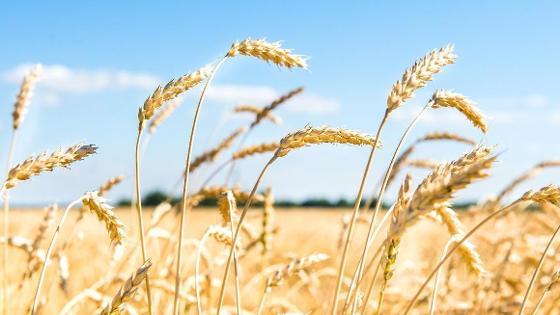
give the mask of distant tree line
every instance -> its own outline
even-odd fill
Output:
[[[337,200],[330,200],[326,198],[310,198],[302,201],[284,200],[278,200],[274,203],[276,207],[289,208],[303,208],[307,207],[330,208],[352,208],[354,205],[354,200],[341,198]],[[166,193],[158,190],[149,193],[144,196],[142,203],[145,206],[155,206],[166,200],[171,200],[171,203],[174,204],[180,201],[180,197],[174,197],[170,198]],[[210,198],[202,201],[199,205],[201,207],[215,207],[217,204],[217,200]],[[454,209],[465,209],[475,204],[471,202],[454,203]],[[117,206],[130,206],[131,202],[130,199],[120,199]],[[391,203],[384,202],[382,207],[387,208],[391,206]],[[375,200],[369,208],[374,208],[376,204]],[[255,207],[259,205],[259,202],[254,202]],[[367,200],[362,200],[362,206],[366,201]]]

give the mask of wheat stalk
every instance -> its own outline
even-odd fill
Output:
[[[280,145],[273,157],[269,160],[261,171],[254,185],[250,195],[241,212],[238,224],[233,237],[233,242],[235,245],[239,234],[240,228],[258,188],[258,187],[264,176],[273,163],[279,158],[286,156],[291,151],[313,144],[344,144],[360,146],[365,145],[377,146],[377,142],[372,137],[344,129],[324,127],[318,128],[307,127],[289,134],[280,140]],[[229,254],[225,267],[218,303],[218,313],[222,306],[225,290],[225,284],[229,275],[229,268],[233,255],[233,246]]]
[[[300,55],[292,54],[291,50],[282,48],[279,42],[270,43],[262,39],[253,40],[251,39],[246,39],[242,41],[233,43],[226,56],[229,57],[233,57],[237,55],[243,55],[257,58],[267,62],[271,62],[277,65],[289,68],[299,67],[300,68],[307,69],[307,62],[306,58]]]
[[[433,95],[431,100],[433,108],[447,107],[454,108],[463,114],[475,127],[479,128],[482,132],[486,133],[487,129],[487,125],[484,117],[476,107],[473,102],[466,97],[460,94],[449,91],[443,90],[437,90]]]
[[[25,76],[21,85],[20,90],[16,98],[16,101],[14,106],[14,110],[12,114],[13,120],[12,126],[14,131],[19,128],[27,112],[27,108],[29,101],[31,97],[36,84],[42,72],[42,65],[38,64],[31,69]]]
[[[416,160],[411,160],[407,162],[407,165],[412,167],[432,170],[436,168],[440,165],[441,165],[441,162],[437,161],[430,160],[424,159],[414,159]]]
[[[105,223],[108,232],[112,243],[119,246],[126,237],[124,231],[125,226],[122,222],[114,213],[111,206],[106,203],[106,199],[100,196],[98,192],[88,192],[83,196],[82,201],[84,208],[97,215],[97,216],[100,221]]]
[[[6,190],[15,187],[18,182],[27,180],[44,172],[53,170],[58,167],[68,168],[73,163],[79,161],[96,152],[97,147],[93,145],[87,145],[77,144],[65,150],[59,150],[49,154],[44,153],[27,159],[11,168],[8,174],[6,181],[4,182],[2,190]]]
[[[406,69],[401,79],[394,83],[387,99],[387,107],[388,111],[392,111],[400,107],[404,102],[413,97],[415,91],[425,86],[431,80],[433,75],[441,72],[443,67],[454,63],[456,58],[452,45],[448,45],[437,50],[434,50],[416,61],[412,67]]]
[[[149,270],[152,265],[151,260],[149,259],[144,262],[142,266],[137,269],[126,281],[113,298],[111,302],[101,311],[100,315],[107,315],[120,314],[120,309],[125,302],[132,297],[132,296],[146,277]]]
[[[375,139],[380,139],[382,131],[391,113],[402,105],[404,102],[412,97],[415,91],[423,87],[431,80],[433,75],[440,72],[444,66],[453,63],[456,57],[453,53],[453,46],[447,46],[437,51],[433,51],[422,58],[416,61],[412,67],[406,70],[401,79],[396,82],[392,87],[387,100],[387,107],[376,132]],[[339,296],[342,286],[348,251],[353,238],[354,227],[359,214],[360,206],[368,176],[374,159],[377,145],[374,145],[371,150],[361,180],[354,206],[338,271],[331,311],[331,315],[336,315],[338,310]],[[407,130],[401,139],[401,143],[418,118],[426,110],[423,109]],[[375,222],[377,211],[375,211],[371,221],[370,228]],[[390,175],[392,167],[391,165],[387,174]],[[398,154],[399,145],[394,153]],[[381,196],[384,189],[380,189]],[[367,301],[363,304],[367,306]]]

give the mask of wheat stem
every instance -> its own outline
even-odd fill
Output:
[[[55,230],[50,243],[47,250],[41,271],[38,284],[35,293],[34,300],[32,305],[30,314],[35,315],[39,300],[41,290],[44,280],[48,263],[61,228],[64,223],[69,211],[72,207],[78,203],[83,202],[81,197],[68,205],[63,214]]]
[[[7,311],[7,270],[8,256],[7,258],[8,250],[8,242],[3,243],[3,264],[2,268],[3,280],[3,314],[5,315]],[[4,232],[4,238],[6,241],[9,237],[9,212],[10,208],[9,201],[9,192],[7,189],[4,195],[3,220],[4,224],[3,228]],[[8,173],[11,167],[14,151],[17,135],[17,128],[12,133],[10,144],[8,152],[7,164],[7,168],[6,173]]]
[[[437,273],[434,283],[434,285],[431,302],[430,303],[429,315],[433,315],[435,312],[436,305],[438,294],[438,287],[442,269],[440,268]],[[451,238],[446,244],[442,253],[440,260],[444,258],[448,251],[450,246],[457,240],[456,237],[451,237]]]
[[[375,223],[377,214],[380,210],[384,193],[386,188],[397,157],[403,144],[411,131],[423,114],[425,112],[431,107],[431,102],[428,102],[426,106],[420,111],[404,132],[393,154],[391,161],[384,177],[383,183],[378,194],[376,206],[370,222],[366,240],[357,270],[355,273],[355,286],[357,291],[361,282],[364,265],[367,258],[368,250],[379,231],[383,223],[379,224],[374,232]],[[388,217],[391,211],[387,211],[384,217]],[[353,305],[356,304],[357,295],[356,294]],[[368,300],[363,302],[367,304]]]
[[[140,147],[143,131],[143,127],[139,127],[135,148],[135,187],[136,205],[138,224],[141,247],[142,259],[144,264],[147,260],[147,253],[145,241],[144,228],[143,216],[142,203],[141,191],[140,186]],[[148,275],[146,274],[145,280],[146,292],[148,303],[148,313],[151,315],[152,313],[152,307],[151,292]]]
[[[381,121],[375,136],[375,142],[370,152],[358,191],[358,194],[356,198],[352,215],[348,229],[341,259],[337,274],[336,286],[332,305],[333,305],[331,313],[332,315],[336,315],[338,307],[339,296],[342,285],[342,279],[344,275],[344,271],[346,266],[347,257],[354,230],[354,227],[359,213],[360,205],[367,180],[375,155],[377,145],[381,135],[382,130],[386,123],[390,113],[387,109]]]
[[[186,221],[186,217],[188,190],[192,151],[200,111],[207,91],[218,69],[228,58],[224,57],[213,67],[212,71],[208,77],[200,96],[198,102],[195,112],[189,138],[187,154],[186,158],[185,175],[183,179],[183,184],[182,205],[180,217],[180,223],[179,236],[177,250],[176,272],[175,287],[175,293],[173,305],[173,314],[177,315],[179,311],[179,296],[181,284],[181,276],[182,244]]]
[[[558,225],[558,226],[548,242],[541,257],[537,266],[537,267],[533,273],[527,289],[523,299],[523,301],[520,308],[519,315],[522,315],[524,310],[526,306],[534,285],[537,276],[542,268],[545,259],[549,249],[553,242],[556,238],[557,235],[560,230],[560,225]]]
[[[218,305],[217,309],[216,314],[219,315],[221,310],[225,293],[225,289],[228,276],[234,248],[235,248],[239,233],[245,217],[258,188],[259,185],[267,171],[273,163],[278,157],[275,155],[269,160],[262,170],[257,179],[252,189],[249,197],[245,203],[244,207],[240,215],[238,224],[235,230],[232,243],[232,247],[225,265],[225,269],[220,290],[218,301]]]

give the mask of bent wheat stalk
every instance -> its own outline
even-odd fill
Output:
[[[373,137],[349,130],[325,127],[317,128],[308,127],[302,129],[287,135],[280,141],[280,145],[273,157],[269,160],[261,171],[255,183],[240,215],[238,224],[233,239],[233,244],[236,244],[239,233],[244,219],[257,191],[259,185],[267,171],[278,158],[283,157],[293,150],[311,145],[315,145],[328,143],[333,144],[344,144],[360,146],[379,146],[377,138]],[[219,314],[222,307],[227,279],[233,254],[233,245],[226,264],[218,301],[217,314]]]
[[[173,314],[176,315],[179,310],[179,300],[181,269],[181,261],[182,255],[181,250],[186,216],[189,178],[190,173],[192,149],[199,115],[207,90],[211,83],[215,74],[222,64],[229,58],[239,55],[251,56],[266,61],[270,61],[278,65],[289,68],[296,67],[307,68],[306,60],[301,56],[291,54],[290,50],[280,48],[280,45],[276,43],[271,44],[263,40],[254,40],[248,39],[241,42],[235,42],[225,56],[215,64],[210,73],[198,101],[194,116],[189,138],[185,169],[185,174],[183,182],[182,207],[180,217],[179,239],[177,249],[175,294],[173,306]],[[220,309],[216,310],[219,314]]]
[[[183,93],[195,87],[210,76],[211,66],[206,66],[194,72],[183,76],[176,80],[172,80],[166,84],[163,88],[159,87],[150,95],[139,109],[138,114],[138,129],[135,147],[135,190],[136,206],[142,256],[143,261],[147,262],[147,257],[144,233],[144,227],[142,213],[142,201],[140,185],[140,146],[145,123],[155,115],[156,111],[160,109],[164,102],[171,100]],[[152,309],[151,292],[149,282],[149,277],[146,275],[145,279],[148,302],[148,309],[150,315],[152,314]]]
[[[33,90],[42,70],[42,66],[40,64],[32,68],[28,74],[24,78],[17,96],[12,115],[13,119],[12,126],[12,134],[8,151],[7,162],[7,173],[11,167],[17,135],[17,131],[24,118]],[[7,242],[3,246],[3,265],[2,269],[3,287],[3,314],[5,315],[7,311],[7,274],[6,270],[7,266]],[[3,220],[4,224],[3,230],[5,239],[8,239],[9,235],[9,193],[6,191],[4,198]]]
[[[65,221],[70,209],[80,202],[82,202],[82,198],[79,198],[68,205],[59,221],[57,226],[52,237],[47,250],[41,271],[38,283],[35,293],[33,303],[31,307],[31,315],[35,315],[38,305],[41,290],[44,280],[46,273],[46,269],[49,263],[51,255],[58,237],[61,228]]]
[[[383,196],[398,155],[403,144],[412,130],[423,114],[425,112],[431,107],[431,102],[428,103],[418,114],[405,131],[402,136],[394,152],[388,168],[384,177],[383,183],[378,194],[376,206],[372,215],[369,226],[363,251],[361,255],[360,262],[354,273],[353,279],[344,305],[348,305],[351,294],[352,294],[353,285],[355,283],[356,293],[359,287],[358,284],[360,283],[364,266],[371,240],[372,235],[374,238],[376,234],[372,234],[374,228],[377,214],[380,210],[382,203]],[[356,304],[358,295],[356,294],[352,308],[353,310]]]
[[[439,73],[444,66],[454,63],[456,57],[453,53],[453,46],[449,45],[441,49],[432,51],[416,61],[414,65],[406,70],[401,79],[396,82],[392,87],[387,100],[387,106],[383,117],[376,133],[376,139],[379,139],[384,126],[391,112],[402,106],[402,104],[413,96],[415,91],[425,86],[428,82],[432,80],[433,75]],[[353,236],[354,228],[358,215],[363,192],[375,154],[375,145],[372,149],[368,158],[359,188],[352,215],[338,271],[335,290],[332,304],[331,315],[336,315],[338,309],[339,297],[345,270],[348,250]]]

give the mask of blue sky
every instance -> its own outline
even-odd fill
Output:
[[[230,109],[241,101],[264,105],[275,96],[298,86],[306,87],[305,95],[277,111],[284,121],[281,127],[263,123],[249,140],[248,144],[278,139],[284,134],[307,124],[340,126],[373,133],[381,117],[389,87],[415,59],[432,49],[454,42],[459,59],[392,117],[382,139],[385,146],[375,163],[370,183],[375,184],[384,169],[396,142],[413,115],[436,88],[452,89],[472,98],[489,118],[489,133],[483,136],[450,110],[433,111],[415,130],[412,139],[433,130],[453,131],[497,146],[503,153],[492,177],[461,194],[460,198],[477,198],[498,190],[516,175],[542,159],[560,158],[557,136],[560,126],[560,96],[557,88],[558,54],[560,44],[557,40],[559,4],[553,1],[525,2],[458,2],[439,1],[410,4],[390,2],[324,2],[312,1],[189,3],[183,1],[154,3],[115,1],[81,3],[60,1],[0,3],[0,105],[0,155],[5,156],[10,135],[11,113],[23,70],[31,63],[44,63],[46,78],[39,83],[19,135],[15,161],[22,160],[29,155],[83,141],[98,144],[99,154],[66,170],[43,175],[17,187],[12,198],[17,204],[72,200],[112,176],[125,173],[130,178],[110,195],[114,200],[132,193],[133,157],[137,109],[157,85],[219,58],[234,41],[249,37],[283,41],[283,45],[309,57],[310,71],[288,71],[248,58],[231,59],[217,75],[213,89],[202,113],[195,151],[200,152],[249,119],[230,116]],[[322,196],[333,198],[354,196],[367,155],[365,149],[321,147],[302,150],[277,163],[265,181],[265,185],[272,185],[279,197],[301,198]],[[190,93],[176,112],[160,129],[150,142],[143,165],[143,186],[145,190],[171,188],[183,163],[196,93]],[[417,157],[441,160],[452,159],[467,149],[462,145],[448,143],[423,145],[417,152]],[[235,177],[242,187],[250,187],[265,159],[255,158],[241,164]],[[552,170],[525,187],[557,182],[557,171]],[[194,177],[193,188],[206,176],[202,171]],[[424,176],[425,172],[414,172],[417,182]]]

